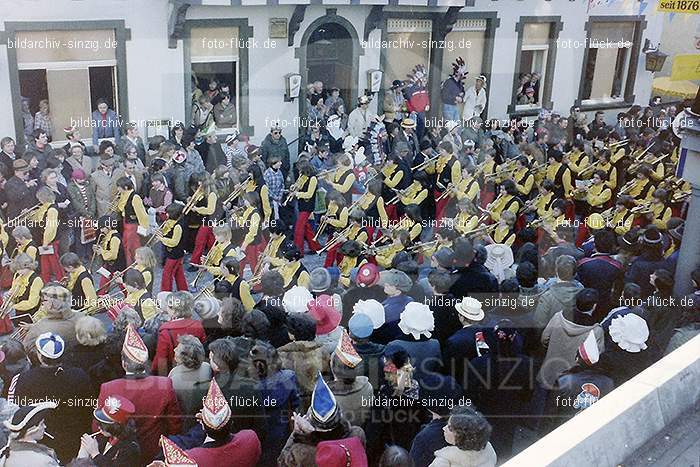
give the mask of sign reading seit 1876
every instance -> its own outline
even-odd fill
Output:
[[[696,14],[700,13],[700,0],[659,0],[657,11],[663,12],[676,13],[685,13]]]

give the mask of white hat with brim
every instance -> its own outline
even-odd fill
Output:
[[[459,315],[471,321],[480,321],[484,319],[485,315],[480,301],[472,297],[465,297],[454,306]]]
[[[628,352],[635,353],[639,352],[647,348],[646,342],[649,336],[649,329],[646,321],[639,316],[633,313],[632,313],[613,319],[610,325],[609,332],[611,338],[619,347]]]
[[[405,307],[400,317],[399,327],[404,334],[408,335],[412,335],[414,339],[419,340],[422,334],[430,338],[434,329],[434,318],[433,313],[427,305],[416,302],[410,302]]]

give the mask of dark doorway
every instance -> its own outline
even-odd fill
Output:
[[[346,105],[351,104],[352,88],[353,43],[352,38],[347,29],[338,23],[329,22],[320,25],[314,30],[309,38],[307,46],[307,83],[310,84],[316,81],[322,81],[326,90],[332,87],[338,87]]]

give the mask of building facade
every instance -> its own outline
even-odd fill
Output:
[[[468,68],[467,87],[480,75],[486,76],[488,101],[485,116],[504,119],[509,115],[535,116],[542,105],[566,113],[574,103],[587,111],[605,110],[614,113],[635,103],[645,105],[650,96],[653,74],[644,70],[643,41],[659,42],[663,16],[633,0],[620,0],[591,7],[586,0],[314,0],[147,0],[78,1],[74,0],[26,0],[0,3],[0,95],[7,108],[0,115],[0,135],[22,135],[22,96],[33,114],[40,99],[50,99],[56,129],[76,123],[85,139],[90,136],[89,117],[97,99],[104,96],[124,121],[136,120],[146,136],[162,131],[158,125],[191,119],[192,86],[204,87],[212,79],[228,82],[236,112],[236,126],[259,143],[273,122],[280,122],[288,141],[297,137],[299,118],[304,112],[303,87],[316,80],[339,88],[350,112],[359,95],[370,89],[369,72],[380,70],[383,89],[395,79],[404,79],[417,63],[429,69],[429,86],[435,116],[439,116],[439,90],[455,59],[463,56]],[[522,75],[533,72],[540,75],[534,103],[519,106],[516,97]],[[285,99],[286,77],[300,74],[302,98]],[[381,114],[381,91],[371,105]],[[63,134],[53,134],[54,141],[63,139]]]

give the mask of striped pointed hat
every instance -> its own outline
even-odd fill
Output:
[[[129,324],[126,329],[126,333],[122,349],[122,355],[131,361],[135,363],[145,364],[148,359],[148,350],[133,324]]]
[[[198,464],[173,442],[161,434],[160,439],[160,444],[163,451],[165,465],[169,467],[181,467],[192,466],[197,467]]]
[[[213,377],[207,395],[204,399],[202,413],[202,422],[208,427],[214,430],[218,430],[225,426],[230,420],[232,413],[231,409],[219,386]]]
[[[362,362],[362,358],[355,349],[348,333],[344,328],[342,335],[335,350],[335,353],[340,361],[350,368],[354,368]]]

